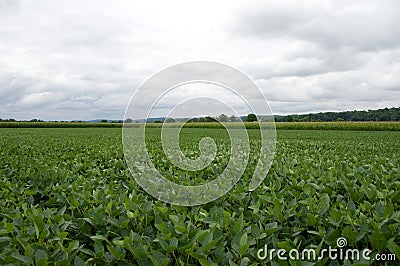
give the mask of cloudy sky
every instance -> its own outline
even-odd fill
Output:
[[[400,1],[240,1],[236,0],[212,1],[140,1],[82,0],[62,1],[40,0],[31,1],[9,0],[0,0],[0,118],[62,120],[107,118],[112,119],[122,119],[132,93],[145,81],[160,70],[173,65],[190,61],[214,61],[234,67],[252,78],[268,100],[274,114],[303,113],[325,111],[362,110],[400,106]]]

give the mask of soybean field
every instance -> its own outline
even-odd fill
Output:
[[[278,128],[276,154],[271,168],[263,183],[252,193],[246,189],[258,155],[252,152],[245,173],[232,190],[217,200],[204,205],[189,207],[169,205],[148,195],[135,181],[125,163],[121,137],[121,128],[0,128],[0,265],[235,265],[399,265],[400,254],[400,131],[367,131],[321,130],[291,130]],[[210,136],[215,140],[218,150],[214,162],[200,173],[182,170],[172,165],[164,155],[160,141],[161,128],[146,128],[146,141],[154,164],[161,173],[174,182],[186,185],[197,185],[215,178],[226,166],[230,153],[229,137],[223,128],[183,128],[180,138],[181,149],[189,157],[195,158],[199,152],[197,143],[203,136]],[[329,247],[337,248],[339,237],[346,240],[345,248],[362,250],[369,249],[371,260],[346,258],[294,259],[283,260],[275,253],[270,256],[260,257],[265,248],[285,251],[311,249],[318,252]],[[248,129],[251,147],[255,149],[259,144],[258,129]],[[377,254],[387,254],[386,261],[377,261]]]

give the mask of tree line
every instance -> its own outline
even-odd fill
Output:
[[[276,122],[329,122],[352,121],[400,121],[400,107],[394,107],[392,108],[388,108],[364,111],[358,111],[330,112],[326,112],[303,114],[281,115],[275,115],[274,118]],[[215,117],[210,116],[181,119],[178,121],[191,122],[237,122],[241,121],[248,122],[263,121],[263,116],[258,116],[254,114],[249,114],[245,116],[238,117],[233,115],[229,116],[222,114]],[[26,121],[20,121],[13,119],[0,119],[0,122],[45,122],[40,119],[33,119]],[[164,119],[156,120],[147,122],[161,123],[165,121],[168,123],[177,121],[172,118],[166,118]],[[110,121],[104,119],[98,122],[105,123],[122,123],[122,120]],[[124,121],[127,123],[134,123],[132,119],[129,118]],[[71,122],[77,122],[76,120]]]
[[[276,122],[319,122],[358,121],[400,121],[400,107],[398,108],[387,108],[374,110],[362,111],[358,111],[330,112],[326,112],[303,114],[296,115],[278,116],[274,116]]]
[[[240,122],[238,121],[253,122],[258,121],[258,119],[256,115],[254,114],[249,114],[245,117],[239,117],[232,115],[233,116],[228,116],[224,114],[222,114],[216,117],[209,117],[211,116],[192,118],[187,121],[188,122]]]

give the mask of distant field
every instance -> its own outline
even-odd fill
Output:
[[[397,265],[400,258],[400,132],[367,131],[277,130],[277,148],[272,167],[262,185],[250,194],[247,189],[257,156],[258,130],[248,129],[252,151],[250,161],[244,175],[231,191],[216,201],[201,206],[189,207],[173,206],[155,199],[140,188],[130,174],[124,159],[120,128],[0,128],[0,265],[130,265],[134,263],[142,265],[355,265],[348,261],[331,262],[326,258],[318,262],[296,262],[284,264],[275,256],[272,261],[259,259],[256,252],[266,244],[271,249],[317,249],[335,247],[338,237],[346,237],[348,248],[373,249],[371,256],[377,253],[395,253],[398,259],[386,265]],[[187,172],[172,165],[162,151],[159,128],[150,128],[146,133],[146,140],[155,166],[166,178],[185,184],[210,180],[220,173],[227,162],[230,142],[224,129],[188,128],[182,130],[181,149],[187,154],[194,156],[198,153],[197,144],[203,135],[215,138],[219,151],[214,162],[202,172]],[[346,123],[352,125],[375,126],[375,123]],[[292,123],[300,128],[314,124]],[[359,261],[359,265],[371,265],[369,261]],[[335,123],[326,125],[343,125]]]
[[[284,129],[295,130],[340,130],[363,131],[400,131],[400,122],[275,122],[276,129],[280,130]],[[0,122],[0,128],[93,128],[121,128],[123,123],[95,123],[73,122]],[[193,128],[223,128],[220,124],[215,122],[203,123],[200,122],[196,123],[187,123],[184,127]],[[258,124],[253,122],[249,123],[245,121],[246,128],[250,129],[257,128]],[[130,123],[129,127],[143,127],[145,123]],[[146,127],[161,127],[162,123],[148,123]],[[229,123],[230,126],[235,127],[239,123]],[[178,126],[174,123],[169,123],[168,126]]]

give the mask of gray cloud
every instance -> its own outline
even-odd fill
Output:
[[[251,77],[262,90],[275,113],[297,113],[314,111],[382,108],[388,106],[398,106],[400,102],[400,18],[400,3],[396,1],[233,1],[207,1],[199,3],[189,3],[177,1],[51,1],[0,0],[0,92],[0,118],[30,119],[35,118],[60,120],[105,118],[122,119],[132,93],[147,79],[157,72],[169,66],[187,61],[206,60],[219,62],[235,67]]]
[[[257,57],[249,57],[241,62],[241,67],[247,70],[259,86],[269,98],[274,111],[283,113],[300,112],[311,112],[327,110],[336,111],[360,108],[361,109],[381,108],[387,106],[398,106],[400,102],[400,81],[398,77],[400,65],[400,28],[395,25],[400,25],[400,4],[396,1],[319,1],[278,1],[263,1],[236,9],[234,18],[230,26],[231,34],[251,40],[260,49],[264,45],[264,52]]]
[[[284,37],[305,40],[330,49],[336,49],[342,47],[352,47],[358,50],[377,50],[398,47],[400,39],[400,28],[395,25],[400,25],[400,3],[394,0],[372,1],[339,1],[335,0],[327,1],[285,1],[264,1],[258,2],[254,5],[249,5],[236,11],[238,21],[234,25],[235,29],[242,34],[254,35],[256,37]]]

